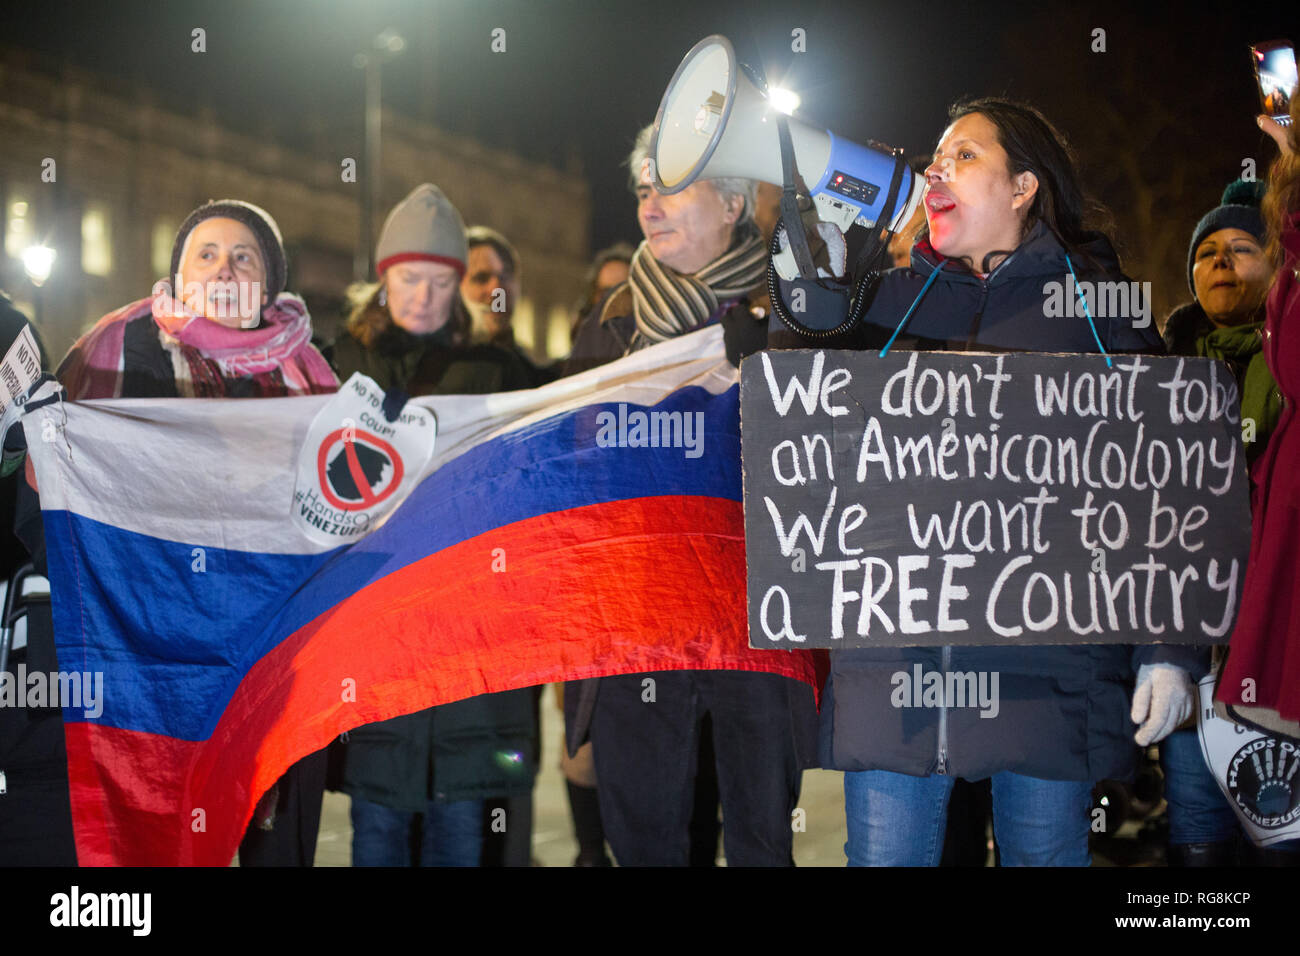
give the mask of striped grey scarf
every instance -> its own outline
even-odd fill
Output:
[[[660,342],[696,329],[712,316],[721,301],[739,296],[757,286],[765,273],[767,260],[764,244],[756,227],[751,223],[742,229],[729,250],[693,275],[682,275],[661,264],[643,240],[632,258],[628,281],[633,298],[633,308],[637,334],[631,346],[633,350]]]

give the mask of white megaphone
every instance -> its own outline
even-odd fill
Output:
[[[650,148],[653,180],[658,191],[672,195],[700,179],[739,177],[782,185],[783,167],[777,123],[778,110],[738,64],[732,44],[725,36],[713,35],[698,42],[686,55],[669,83],[657,113]],[[788,122],[794,156],[820,218],[846,232],[852,225],[898,231],[910,218],[919,204],[924,183],[921,177],[906,168],[888,222],[881,222],[899,159],[887,150],[865,147],[789,117]],[[778,270],[784,278],[792,278],[793,258],[784,269],[778,257]]]

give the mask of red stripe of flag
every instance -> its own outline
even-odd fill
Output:
[[[738,669],[782,674],[820,687],[813,654],[753,650],[748,647],[742,506],[727,499],[668,496],[617,501],[554,513],[507,525],[453,546],[374,582],[294,633],[249,669],[208,741],[196,743],[88,724],[69,725],[69,756],[79,857],[83,864],[228,865],[259,798],[291,764],[352,727],[475,695],[557,681],[623,673],[679,669]],[[345,680],[355,681],[355,702],[345,699]],[[205,830],[195,831],[195,809],[203,811]]]

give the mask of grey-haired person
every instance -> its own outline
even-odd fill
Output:
[[[816,715],[811,688],[793,679],[769,673],[720,670],[681,670],[607,677],[571,686],[564,696],[569,753],[591,737],[603,829],[620,865],[688,865],[691,847],[690,830],[702,722],[709,717],[723,821],[724,852],[728,865],[793,866],[791,815],[798,799],[803,768],[815,765]],[[579,326],[566,374],[588,369],[716,322],[724,326],[730,358],[766,343],[768,304],[764,290],[767,260],[765,244],[754,220],[756,183],[743,179],[703,180],[669,196],[653,187],[647,161],[651,128],[642,129],[630,159],[639,222],[644,235],[631,260],[629,275]],[[655,704],[643,703],[643,680],[655,680]]]

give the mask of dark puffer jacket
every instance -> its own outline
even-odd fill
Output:
[[[368,346],[346,332],[324,353],[334,367],[342,383],[356,371],[367,375],[386,391],[396,387],[413,396],[436,394],[481,394],[533,387],[535,373],[517,353],[486,344],[452,347],[444,334],[417,336],[393,325]]]
[[[820,751],[823,766],[848,771],[880,769],[917,775],[944,773],[975,780],[1004,770],[1044,779],[1091,781],[1132,776],[1136,753],[1129,711],[1136,669],[1143,663],[1170,662],[1201,676],[1208,665],[1207,655],[1199,649],[1157,644],[1137,646],[1096,644],[1056,646],[993,646],[834,650],[822,714]],[[1046,318],[1044,284],[1068,276],[1064,246],[1041,224],[1034,227],[1016,252],[983,280],[957,262],[943,262],[940,274],[921,299],[894,347],[991,351],[1097,352],[1087,318]],[[981,718],[979,708],[899,708],[891,705],[892,675],[919,663],[925,671],[999,672],[1000,712],[994,719]],[[866,318],[870,323],[892,330],[907,312],[941,259],[924,241],[913,248],[911,268],[887,272]],[[1107,351],[1164,353],[1155,325],[1135,329],[1131,319],[1097,319],[1097,333]],[[1101,236],[1086,246],[1087,257],[1071,256],[1080,280],[1124,280],[1110,244]]]
[[[535,689],[522,689],[475,697],[352,729],[341,747],[336,748],[338,785],[343,791],[397,810],[424,812],[429,801],[446,802],[528,794],[536,773],[539,748]],[[414,396],[433,394],[480,394],[529,387],[533,377],[514,355],[489,345],[452,347],[444,335],[415,336],[393,325],[368,348],[346,332],[327,353],[342,382],[359,370],[385,389],[399,388]]]

